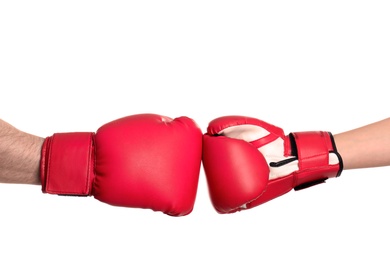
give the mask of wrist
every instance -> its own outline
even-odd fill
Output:
[[[40,153],[42,145],[44,139],[38,136],[26,133],[21,131],[9,124],[1,120],[0,121],[0,182],[6,183],[29,184],[40,185],[39,172]]]

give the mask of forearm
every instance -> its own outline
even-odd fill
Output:
[[[386,166],[390,166],[390,118],[388,118],[383,120],[352,130],[334,135],[335,142],[338,150],[343,160],[345,170],[351,169]]]
[[[23,132],[4,121],[0,119],[0,183],[7,183],[30,184],[40,184],[39,173],[39,166],[41,149],[44,139],[40,137]]]

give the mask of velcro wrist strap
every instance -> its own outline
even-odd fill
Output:
[[[298,161],[299,170],[295,174],[295,186],[310,186],[310,183],[317,183],[332,177],[337,177],[341,174],[342,166],[342,162],[341,157],[338,153],[331,133],[322,131],[310,131],[306,132],[302,132],[292,133],[295,144]],[[329,153],[333,153],[337,155],[339,163],[333,165],[329,164]]]
[[[41,163],[40,168],[40,174],[42,186],[42,192],[51,194],[68,195],[87,196],[91,195],[94,165],[94,133],[80,132],[72,133],[57,133],[52,136],[45,139],[42,149]]]

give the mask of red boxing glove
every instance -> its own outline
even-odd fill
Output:
[[[149,209],[162,212],[171,216],[183,216],[188,214],[193,210],[196,194],[201,163],[202,141],[202,133],[199,127],[191,118],[181,117],[174,119],[164,116],[153,114],[140,114],[117,119],[102,126],[95,132],[83,132],[57,133],[45,139],[42,149],[41,168],[41,180],[43,193],[81,196],[92,196],[100,201],[114,206],[118,206]]]
[[[209,123],[207,131],[203,137],[203,163],[209,190],[210,197],[214,207],[219,213],[231,213],[252,208],[282,195],[293,189],[298,190],[323,182],[328,178],[337,177],[341,174],[343,166],[341,157],[337,150],[331,133],[322,131],[295,132],[285,136],[283,129],[255,118],[239,116],[226,116],[215,119]]]

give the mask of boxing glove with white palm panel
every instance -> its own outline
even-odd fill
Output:
[[[327,179],[340,176],[343,166],[341,157],[337,150],[331,133],[324,131],[315,131],[295,132],[285,135],[283,129],[255,118],[242,116],[223,116],[210,122],[206,132],[203,136],[203,163],[211,200],[216,210],[220,213],[229,213],[252,208],[282,195],[293,189],[297,190],[323,182]]]

